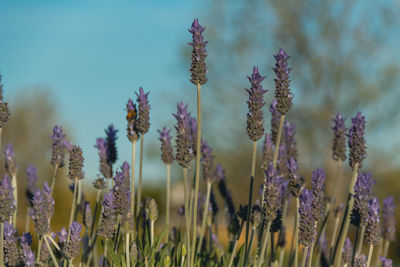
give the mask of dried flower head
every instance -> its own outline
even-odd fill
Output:
[[[69,230],[70,232],[70,239],[64,251],[66,255],[67,255],[69,259],[73,259],[79,255],[80,246],[81,240],[80,236],[82,228],[82,226],[77,222],[72,222],[72,223]]]
[[[299,235],[299,242],[305,246],[311,245],[313,242],[316,234],[315,221],[313,217],[312,205],[313,201],[313,194],[309,189],[304,189],[300,196],[300,203],[299,212],[300,216]]]
[[[380,222],[379,213],[379,203],[377,199],[376,198],[372,198],[369,203],[368,221],[366,226],[365,235],[365,241],[367,244],[374,245],[374,246],[378,244],[381,234]]]
[[[206,183],[212,183],[215,179],[215,170],[212,153],[212,149],[211,148],[205,140],[202,141],[201,150],[201,160],[203,173],[203,177]]]
[[[137,97],[136,102],[137,100],[139,113],[138,114],[137,120],[135,120],[135,127],[140,134],[142,135],[147,133],[149,129],[150,125],[150,114],[149,116],[150,111],[150,107],[148,99],[149,92],[145,93],[142,87],[139,88],[139,93],[135,93]]]
[[[4,262],[5,262],[7,266],[18,266],[20,262],[20,255],[17,242],[16,230],[13,228],[13,224],[9,224],[8,220],[4,224]]]
[[[109,239],[113,237],[115,232],[114,226],[116,217],[115,214],[115,206],[114,202],[115,198],[112,191],[111,191],[103,195],[102,208],[101,221],[98,232],[99,232],[99,235],[107,239]]]
[[[355,258],[354,265],[356,267],[366,267],[367,265],[367,257],[363,254],[359,255],[358,254]]]
[[[323,220],[325,211],[325,201],[324,197],[325,193],[325,180],[326,178],[325,171],[321,168],[315,170],[312,174],[312,189],[313,195],[312,210],[313,216],[315,221],[320,222]]]
[[[15,205],[14,195],[13,194],[14,188],[12,187],[11,180],[7,174],[5,174],[3,178],[3,179],[0,180],[0,223],[4,223],[9,220],[10,217],[14,212],[16,208]]]
[[[138,131],[137,126],[138,114],[136,104],[135,105],[131,99],[129,99],[126,105],[127,115],[126,114],[127,126],[127,135],[128,139],[132,142],[137,142],[140,136],[139,129]]]
[[[70,151],[69,164],[69,178],[72,180],[78,179],[79,180],[84,178],[84,173],[82,169],[84,165],[84,159],[83,157],[81,148],[78,146],[73,146],[71,152]]]
[[[339,160],[344,161],[346,158],[346,133],[348,129],[345,126],[345,122],[346,118],[341,115],[343,114],[339,113],[331,120],[334,122],[334,126],[332,128],[334,132],[333,145],[332,149],[333,153],[333,159],[337,161]]]
[[[343,257],[344,263],[349,264],[351,264],[352,260],[353,247],[351,242],[349,238],[346,238],[343,249]]]
[[[146,212],[148,216],[147,217],[151,220],[149,221],[153,221],[157,220],[158,216],[158,208],[156,202],[153,198],[152,198],[147,201],[146,202]]]
[[[202,85],[206,83],[207,79],[206,75],[207,73],[207,69],[205,59],[207,55],[206,46],[208,42],[204,40],[203,33],[205,28],[200,25],[196,17],[193,22],[189,31],[192,35],[192,42],[189,43],[190,46],[192,46],[192,61],[190,70],[191,74],[191,82],[196,85],[198,84]]]
[[[299,169],[297,161],[293,158],[290,158],[290,159],[287,164],[287,167],[289,175],[288,174],[289,180],[289,186],[288,186],[291,193],[294,197],[299,197],[301,193],[302,189],[302,183],[300,178]]]
[[[253,206],[251,211],[251,215],[250,220],[252,224],[253,227],[256,228],[262,223],[262,210],[260,205],[258,201],[258,199],[255,204]]]
[[[125,182],[126,177],[122,171],[117,171],[115,176],[114,179],[114,185],[112,189],[112,190],[114,197],[115,214],[117,215],[121,215],[123,220],[124,221],[130,209],[130,200],[128,196],[130,195],[129,186],[128,187],[129,184]]]
[[[372,190],[372,186],[375,182],[372,178],[372,173],[359,173],[354,188],[354,204],[353,209],[351,215],[351,223],[357,226],[359,225],[364,226],[367,224],[368,218],[369,206],[369,202],[373,195]]]
[[[42,190],[38,190],[34,193],[33,200],[33,208],[29,209],[28,213],[33,219],[36,232],[38,235],[42,235],[50,233],[50,220],[54,213],[54,200],[52,197],[52,192],[50,188],[46,182]]]
[[[263,96],[268,90],[264,90],[261,85],[261,82],[266,78],[259,74],[258,67],[254,66],[252,75],[247,77],[250,81],[251,85],[250,89],[245,89],[248,94],[249,94],[249,98],[247,102],[249,111],[247,114],[247,133],[249,137],[252,141],[257,141],[261,138],[264,133],[264,128],[263,124],[264,122],[263,113],[262,109],[265,104]]]
[[[175,128],[177,132],[176,139],[176,154],[175,158],[178,163],[184,168],[188,167],[190,162],[194,156],[190,132],[190,128],[189,121],[190,115],[187,110],[187,106],[180,102],[177,106],[178,111],[177,114],[173,114],[177,121]]]
[[[277,212],[281,207],[281,190],[282,180],[280,176],[276,172],[273,167],[272,163],[270,163],[267,170],[265,172],[265,180],[264,203],[263,202],[264,209],[265,219],[267,222],[271,222],[277,217]]]
[[[5,167],[10,176],[12,176],[16,175],[17,167],[15,159],[15,155],[13,145],[11,144],[7,144],[4,149],[5,165]]]
[[[348,139],[349,150],[349,163],[352,168],[354,168],[355,164],[358,163],[358,169],[361,169],[363,160],[365,159],[367,155],[366,150],[365,129],[366,122],[365,117],[361,115],[361,112],[358,112],[356,116],[352,120],[352,125],[347,135]]]
[[[52,152],[51,163],[53,166],[62,167],[64,166],[65,153],[65,149],[69,146],[68,140],[67,142],[65,138],[66,136],[63,132],[62,127],[56,125],[53,129],[53,134],[49,136],[52,142]]]
[[[8,107],[8,103],[6,102],[4,102],[3,95],[3,86],[1,83],[1,81],[2,77],[0,73],[0,128],[3,128],[5,124],[9,121],[11,115]]]
[[[396,226],[395,209],[395,205],[394,200],[392,196],[389,196],[383,200],[382,215],[381,213],[382,219],[382,237],[387,240],[390,241],[394,241],[396,236],[395,231],[396,233]]]
[[[105,178],[100,178],[96,179],[93,183],[93,185],[96,189],[100,190],[105,189],[106,185],[106,183],[104,179]]]
[[[289,74],[292,68],[288,68],[288,62],[289,57],[283,49],[280,49],[278,53],[274,57],[276,61],[275,66],[273,69],[276,74],[276,78],[274,79],[275,83],[275,97],[277,101],[276,107],[280,114],[284,115],[291,109],[292,105],[293,94],[291,92],[289,88],[290,82]]]
[[[166,127],[163,127],[162,131],[158,130],[158,131],[160,135],[159,139],[161,143],[161,158],[164,163],[164,164],[168,165],[172,164],[174,159],[172,145],[171,146],[171,141],[170,130],[167,130]]]

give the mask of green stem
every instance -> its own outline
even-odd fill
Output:
[[[252,227],[252,231],[250,236],[250,240],[247,254],[249,256],[251,253],[252,246],[253,242],[256,229],[255,227]]]
[[[236,239],[234,243],[233,251],[232,252],[229,262],[228,267],[231,267],[232,266],[235,255],[236,250],[237,248],[238,240]]]
[[[74,189],[72,205],[71,209],[69,222],[69,226],[71,226],[72,222],[73,222],[74,212],[76,204],[77,196],[78,179],[76,178],[75,177]],[[70,228],[68,231],[67,239],[67,243],[69,242],[70,238]]]
[[[150,237],[151,243],[150,242],[151,246],[153,246],[154,240],[154,220],[151,220],[150,223],[150,235],[151,239]]]
[[[337,162],[337,167],[335,179],[334,185],[332,193],[331,202],[332,204],[335,203],[337,190],[338,186],[338,185],[340,182],[341,173],[342,169],[342,161],[340,158]]]
[[[277,161],[279,153],[279,149],[281,138],[283,126],[285,118],[285,115],[281,115],[280,120],[278,132],[277,138],[274,151],[273,162],[273,166],[275,170],[277,162]]]
[[[54,171],[51,184],[52,194],[53,192],[55,187],[55,183],[57,175],[58,169],[58,164],[56,164],[54,168]]]
[[[202,222],[201,228],[200,237],[197,249],[197,253],[201,253],[200,252],[202,246],[202,242],[204,237],[206,223],[207,219],[208,209],[210,197],[211,190],[212,184],[211,182],[207,182],[207,187],[206,202],[204,208]],[[195,246],[194,247],[195,249]]]
[[[269,237],[270,232],[271,222],[268,222],[266,227],[266,231],[263,238],[262,245],[261,254],[260,252],[258,264],[255,266],[261,267],[263,263],[264,259],[264,255],[267,248]]]
[[[251,176],[250,179],[249,192],[249,196],[247,212],[246,221],[245,243],[245,252],[244,259],[242,263],[242,266],[246,266],[246,265],[248,257],[247,251],[248,253],[248,241],[250,225],[250,217],[252,202],[253,188],[254,176]],[[253,160],[254,161],[255,161],[254,157]]]
[[[200,162],[201,152],[200,154],[201,148],[201,125],[202,127],[201,121],[202,117],[201,116],[201,86],[198,82],[197,87],[197,130],[196,153],[196,164],[195,187],[194,197],[193,220],[193,230],[192,245],[195,246],[197,235],[197,210],[196,210],[198,203],[199,180],[200,176]],[[192,249],[191,254],[189,267],[193,266],[195,254],[195,249]]]
[[[130,262],[129,247],[129,232],[127,232],[125,236],[125,253],[126,263],[126,267],[130,267]]]
[[[312,259],[315,243],[317,241],[314,241],[311,245],[310,251],[308,259],[308,265],[306,266],[311,267],[312,265]]]
[[[305,267],[306,265],[307,254],[308,246],[307,246],[303,248],[303,255],[302,260],[301,267]]]
[[[335,223],[334,228],[332,234],[331,242],[330,247],[330,254],[334,253],[333,252],[332,250],[333,250],[335,244],[336,236],[340,220],[339,216],[335,218]],[[329,258],[331,259],[332,255],[331,254]]]
[[[41,235],[39,238],[38,247],[37,254],[36,263],[39,264],[40,262],[40,256],[41,252],[42,240],[43,242]]]
[[[188,189],[187,172],[187,168],[183,168],[184,189],[184,204],[185,210],[186,236],[186,246],[188,253],[189,256],[190,254],[190,223],[189,218],[190,214],[188,213],[189,209],[188,204],[189,206],[188,199]]]
[[[107,261],[107,252],[108,248],[107,243],[108,243],[108,239],[105,239],[104,247],[104,251],[103,256],[104,257],[103,260],[103,267],[105,266],[105,262]]]
[[[143,159],[143,155],[144,139],[144,135],[141,135],[140,140],[140,146],[139,165],[139,179],[138,190],[136,208],[136,216],[139,216],[140,208],[141,197],[142,185],[142,177]]]
[[[134,209],[135,191],[135,155],[136,155],[135,151],[136,145],[136,141],[133,141],[132,144],[132,154],[131,171],[131,177],[132,175],[131,184],[131,207],[130,205],[132,215],[134,215]]]
[[[361,232],[358,244],[358,249],[357,247],[356,255],[359,255],[362,250],[363,246],[364,237],[365,231],[365,225],[362,225],[361,228]]]
[[[0,234],[0,267],[4,267],[4,244],[3,244],[4,242],[3,237],[4,239],[4,223],[1,223],[0,225],[1,229]],[[1,135],[1,131],[0,133]]]
[[[387,257],[389,247],[390,241],[385,239],[384,244],[383,256],[386,257]]]
[[[280,251],[279,260],[279,267],[282,267],[284,262],[284,251],[285,253],[284,247],[281,247]]]
[[[374,246],[371,244],[370,244],[368,256],[367,263],[366,267],[369,267],[370,265],[370,264],[372,257],[373,250]]]
[[[43,237],[46,245],[51,257],[53,262],[56,267],[59,267],[59,265],[55,256],[53,253],[53,252],[50,246],[46,237],[45,236]]]
[[[170,164],[167,164],[167,178],[166,195],[166,225],[168,225],[168,233],[166,238],[168,241],[169,237],[169,233],[170,217],[169,219],[170,213]]]
[[[12,219],[13,223],[13,224],[16,228],[17,217],[18,203],[18,197],[17,182],[16,173],[12,174],[12,187],[14,188],[13,192],[14,198],[15,208]]]
[[[28,213],[26,213],[25,220],[25,231],[26,233],[30,232],[30,215],[29,217]]]
[[[300,202],[299,197],[296,197],[296,226],[294,239],[295,241],[295,249],[294,266],[297,267],[298,265],[298,248],[299,246],[298,241],[299,229],[300,225],[299,220],[300,215],[299,214]]]
[[[353,208],[354,202],[353,193],[354,195],[354,185],[356,181],[358,170],[358,163],[356,163],[353,169],[353,173],[350,185],[348,197],[347,205],[343,219],[342,224],[341,230],[338,237],[334,254],[335,259],[334,264],[335,267],[339,267],[341,263],[342,257],[342,251],[349,227],[350,219],[351,212]]]

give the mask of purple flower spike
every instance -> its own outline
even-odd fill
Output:
[[[287,168],[287,158],[288,160],[286,146],[285,144],[280,144],[278,154],[277,164],[276,168],[282,176],[287,176],[288,169]]]
[[[24,234],[20,237],[20,241],[22,250],[22,259],[24,266],[34,266],[35,264],[35,255],[30,246],[31,246],[32,242],[32,235],[31,237],[30,233],[22,233]]]
[[[127,112],[126,119],[128,123],[127,126],[127,135],[128,139],[132,142],[134,142],[138,141],[140,134],[139,130],[137,128],[137,122],[138,118],[137,116],[138,114],[136,105],[135,105],[131,99],[129,99],[127,105],[126,103],[126,108]]]
[[[312,183],[313,201],[312,205],[313,209],[312,211],[313,215],[315,221],[320,222],[323,220],[325,211],[325,197],[324,199],[325,191],[325,182],[326,176],[324,170],[321,168],[315,170],[312,174]]]
[[[79,180],[84,178],[84,173],[82,169],[83,169],[84,161],[81,148],[78,146],[73,146],[71,153],[70,151],[69,164],[69,174],[68,174],[71,180],[79,179]]]
[[[383,200],[382,215],[382,237],[387,240],[390,241],[394,241],[396,236],[395,231],[396,233],[396,228],[395,209],[395,205],[394,200],[392,196],[389,196]]]
[[[68,141],[66,141],[65,137],[67,136],[62,132],[62,127],[56,125],[53,129],[53,134],[49,136],[52,142],[52,154],[51,163],[53,166],[62,167],[64,166],[65,152],[66,147],[68,149],[69,145]]]
[[[204,40],[203,33],[205,28],[200,25],[196,17],[193,22],[189,31],[192,35],[192,41],[188,44],[193,47],[192,54],[192,61],[190,70],[191,74],[191,82],[196,85],[198,84],[201,85],[205,84],[207,81],[206,73],[207,75],[207,67],[205,61],[207,55],[206,46],[208,42]]]
[[[249,98],[247,102],[249,111],[247,115],[247,132],[249,137],[252,141],[256,141],[260,139],[264,133],[264,129],[263,125],[264,121],[262,108],[265,104],[263,96],[268,90],[263,90],[261,83],[265,78],[259,74],[258,67],[254,66],[252,75],[247,77],[250,81],[251,85],[250,89],[244,89],[249,93]]]
[[[117,134],[118,130],[114,128],[114,127],[111,123],[105,131],[106,135],[107,153],[107,158],[110,164],[111,165],[115,163],[118,157],[117,153],[116,142],[117,138],[118,138],[116,134]]]
[[[269,163],[268,169],[265,172],[265,181],[264,202],[263,204],[264,208],[265,220],[268,222],[272,222],[277,216],[277,212],[281,207],[281,200],[282,192],[281,194],[282,184],[282,179],[275,171],[272,163]]]
[[[372,185],[376,182],[372,178],[372,173],[362,173],[358,175],[357,180],[354,187],[354,205],[353,210],[351,216],[351,223],[357,226],[359,225],[363,226],[367,225],[368,220],[369,202],[373,194],[372,189]]]
[[[316,233],[315,221],[313,217],[312,205],[313,201],[313,194],[309,189],[304,189],[300,196],[300,203],[299,212],[300,216],[299,235],[299,242],[305,246],[311,245],[313,243]]]
[[[189,123],[190,119],[190,115],[187,110],[187,106],[180,102],[177,106],[178,111],[177,114],[173,114],[177,121],[175,128],[177,132],[176,139],[176,157],[175,155],[176,160],[183,168],[187,168],[190,162],[194,157],[192,145],[192,138],[190,132],[190,125]]]
[[[211,183],[214,181],[215,177],[215,172],[213,160],[212,151],[211,147],[208,144],[205,140],[202,141],[201,152],[201,160],[203,171],[203,177],[206,182],[207,183]]]
[[[52,192],[50,187],[45,183],[42,191],[38,190],[34,193],[33,200],[33,208],[29,209],[28,213],[33,219],[36,232],[38,235],[42,235],[50,233],[50,220],[54,213],[54,200],[51,195]]]
[[[164,126],[162,131],[158,130],[158,131],[160,135],[159,139],[161,143],[161,158],[165,165],[170,165],[172,164],[174,159],[172,145],[171,146],[171,141],[170,130],[167,130]]]
[[[346,158],[346,133],[348,129],[345,126],[345,122],[346,118],[341,115],[343,114],[339,113],[331,120],[334,122],[334,126],[332,128],[334,132],[333,147],[332,146],[333,155],[333,159],[337,161],[339,160],[344,161]]]
[[[288,66],[287,59],[288,61],[289,57],[283,49],[280,49],[278,54],[274,55],[276,62],[275,66],[273,69],[276,74],[276,78],[274,79],[275,83],[275,98],[277,99],[277,103],[276,107],[280,114],[284,115],[291,109],[292,105],[293,94],[291,92],[289,88],[290,82],[289,74],[291,70]]]
[[[285,122],[284,127],[285,136],[284,134],[285,139],[286,153],[288,158],[294,158],[297,162],[297,144],[295,138],[295,123]]]
[[[37,173],[37,169],[36,167],[32,165],[28,165],[27,170],[26,168],[27,180],[27,190],[32,194],[36,191],[37,187],[36,188],[36,183],[38,179]]]
[[[346,238],[343,249],[343,257],[344,263],[349,264],[347,265],[351,264],[352,259],[353,247],[351,242],[349,238]]]
[[[115,214],[115,203],[114,205],[115,198],[112,191],[109,191],[111,192],[105,194],[102,203],[102,212],[101,217],[102,215],[101,223],[99,227],[99,235],[105,238],[109,239],[113,237],[115,231],[114,226],[116,217]]]
[[[20,258],[19,250],[17,244],[16,230],[14,229],[12,224],[10,224],[6,221],[4,224],[4,262],[5,262],[7,266],[16,266],[19,264]]]
[[[276,97],[272,102],[269,108],[269,109],[271,113],[271,136],[273,144],[276,144],[279,128],[281,114],[279,112],[276,107],[278,102],[277,103]],[[281,133],[284,134],[284,133],[285,132]]]
[[[7,174],[6,173],[1,181],[0,179],[0,223],[3,223],[9,220],[10,216],[14,213],[16,207],[15,206],[14,196],[13,193],[14,189],[11,184],[11,180]]]
[[[363,267],[367,266],[367,258],[363,253],[362,255],[358,255],[355,257],[354,266],[357,267]]]
[[[5,164],[6,169],[10,176],[16,175],[17,166],[16,166],[14,149],[12,144],[7,144],[4,149],[4,154],[6,163]]]
[[[191,141],[193,154],[196,155],[197,151],[197,120],[193,117],[189,115],[189,125]]]
[[[381,230],[380,228],[379,207],[379,203],[377,199],[376,198],[372,198],[369,203],[368,221],[367,224],[365,234],[365,242],[368,244],[377,245],[379,241],[380,237]]]
[[[150,111],[150,107],[148,99],[149,92],[145,93],[142,87],[139,88],[139,93],[136,93],[137,98],[136,100],[138,104],[139,113],[138,114],[138,118],[135,122],[135,127],[138,131],[142,135],[148,132],[150,125],[150,114],[149,116]]]
[[[130,208],[130,202],[128,198],[127,199],[127,195],[129,195],[130,190],[129,192],[130,187],[129,187],[127,182],[125,182],[126,177],[123,172],[117,171],[114,180],[114,185],[112,189],[114,199],[113,203],[116,215],[121,215],[124,222],[126,218]]]
[[[98,153],[100,160],[100,164],[99,169],[102,175],[106,178],[111,178],[112,176],[112,168],[110,164],[109,163],[107,149],[107,144],[104,138],[97,138],[95,147],[98,149]]]
[[[358,112],[356,117],[352,118],[352,125],[347,135],[348,139],[348,143],[350,151],[349,152],[349,163],[352,168],[358,163],[358,169],[361,169],[363,160],[367,157],[366,149],[365,132],[366,122],[365,117],[361,115],[361,112]]]
[[[379,256],[379,259],[382,264],[382,267],[392,267],[393,262],[392,261],[391,259],[386,258],[382,256]]]
[[[263,143],[262,150],[263,154],[262,159],[262,163],[261,167],[265,170],[267,169],[269,164],[273,159],[273,146],[271,136],[270,134],[265,134],[265,138]]]
[[[295,197],[299,197],[301,193],[302,183],[300,179],[299,168],[297,161],[293,158],[290,158],[290,159],[287,164],[287,167],[289,175],[289,187],[291,194]]]
[[[66,247],[65,252],[67,256],[71,259],[73,259],[79,255],[80,246],[81,240],[80,236],[82,228],[82,226],[77,222],[72,222],[71,226],[70,227],[70,240]]]

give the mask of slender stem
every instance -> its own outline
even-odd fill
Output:
[[[364,237],[365,231],[365,225],[362,225],[361,228],[361,232],[358,244],[358,249],[357,247],[356,255],[359,255],[362,250],[363,246]]]
[[[337,231],[338,229],[338,227],[340,220],[339,216],[335,218],[335,223],[334,228],[332,233],[332,237],[331,240],[330,249],[333,249],[335,243]]]
[[[133,216],[134,214],[134,208],[135,190],[135,155],[136,141],[133,141],[132,144],[132,154],[131,171],[131,177],[132,175],[131,184],[131,212]]]
[[[306,266],[311,267],[312,265],[312,260],[313,252],[315,244],[316,241],[314,241],[311,245],[310,251],[308,259],[308,265]]]
[[[51,242],[58,251],[61,251],[61,249],[55,241],[50,235],[46,235],[46,238],[51,241]]]
[[[81,203],[82,197],[82,190],[81,186],[82,188],[81,180],[78,180],[78,184],[77,199],[77,205],[78,207]]]
[[[385,239],[384,242],[383,257],[387,257],[389,247],[390,241]]]
[[[252,231],[251,233],[249,245],[247,255],[250,255],[251,253],[252,246],[253,242],[254,236],[256,229],[255,227],[252,227]]]
[[[1,229],[0,234],[0,267],[4,267],[4,243],[3,245],[4,241],[3,239],[4,237],[4,223],[1,223],[0,225]],[[1,131],[0,133],[1,135]]]
[[[25,230],[26,234],[28,232],[30,232],[30,217],[28,213],[26,213],[25,220]]]
[[[263,263],[264,259],[264,255],[266,250],[267,250],[268,240],[269,242],[269,236],[270,232],[271,222],[268,222],[266,227],[266,231],[265,231],[262,243],[262,248],[259,256],[259,260],[257,265],[255,266],[261,267]]]
[[[332,192],[331,203],[334,203],[336,199],[336,197],[338,185],[340,182],[341,173],[342,169],[342,161],[340,158],[337,162],[337,167],[335,179],[333,190]]]
[[[56,164],[54,168],[54,171],[51,184],[52,193],[53,193],[55,185],[56,178],[57,176],[58,168],[58,164]]]
[[[257,142],[255,141],[253,141],[253,148],[252,155],[251,172],[251,176],[254,177],[255,177],[255,173],[256,159],[257,146]]]
[[[366,267],[369,267],[370,265],[370,264],[372,257],[373,250],[374,246],[371,244],[370,244],[368,256],[367,263]]]
[[[341,251],[342,251],[349,227],[350,219],[351,212],[353,208],[354,202],[353,193],[354,195],[354,185],[356,181],[358,170],[358,163],[356,163],[353,169],[353,173],[350,185],[347,205],[343,219],[341,229],[336,245],[337,243],[334,254],[335,258],[334,265],[335,267],[339,267],[341,263],[342,255]]]
[[[12,174],[12,187],[14,188],[13,192],[14,198],[15,208],[12,219],[14,227],[15,226],[16,226],[17,219],[18,201],[18,195],[17,184],[16,173]]]
[[[351,266],[355,266],[354,265],[356,254],[358,254],[358,248],[359,242],[358,244],[359,233],[360,227],[358,226],[357,225],[356,229],[354,245],[352,253]]]
[[[74,189],[72,205],[71,209],[69,223],[69,225],[70,227],[73,221],[74,213],[76,202],[77,194],[78,180],[79,179],[75,178]],[[70,238],[70,228],[68,231],[67,239],[67,243],[69,242]]]
[[[201,121],[202,117],[201,116],[201,86],[198,82],[197,87],[197,129],[196,152],[196,164],[195,187],[194,197],[193,220],[193,232],[192,243],[195,248],[195,246],[197,235],[197,210],[196,210],[198,203],[199,180],[200,174],[200,162],[201,152],[200,154],[201,148],[201,125],[202,127]],[[190,265],[188,266],[193,266],[195,254],[195,249],[192,249],[191,254],[190,261]]]
[[[103,258],[104,256],[103,261],[103,267],[105,266],[105,262],[107,261],[107,252],[108,248],[107,243],[108,243],[108,239],[105,239],[104,247],[104,251]]]
[[[248,241],[250,225],[250,217],[252,202],[253,188],[254,176],[251,176],[250,179],[249,192],[249,196],[247,212],[246,223],[245,242],[245,252],[244,259],[242,263],[242,266],[246,266],[246,265],[248,257],[247,251],[248,253]],[[255,158],[253,158],[253,161],[255,161]]]
[[[150,222],[150,226],[151,242],[151,246],[153,246],[154,240],[154,220],[151,220]]]
[[[142,177],[143,159],[143,153],[144,139],[144,135],[141,135],[140,140],[140,147],[139,166],[139,179],[138,190],[136,208],[136,216],[138,216],[140,211],[141,194],[142,186]]]
[[[238,240],[236,239],[234,243],[233,251],[232,252],[228,266],[229,267],[231,267],[232,266],[235,255],[235,253],[237,248]]]
[[[166,238],[168,241],[169,237],[169,233],[170,217],[169,219],[170,213],[170,164],[167,164],[167,178],[166,195],[166,223],[168,226],[168,233]]]
[[[299,229],[300,225],[299,221],[300,215],[299,213],[300,203],[299,197],[296,197],[296,222],[295,237],[295,251],[294,266],[297,267],[298,265],[298,248],[299,246],[298,241]]]
[[[284,251],[285,253],[284,247],[281,247],[280,251],[279,260],[279,267],[282,267],[284,262]]]
[[[197,253],[201,253],[200,252],[202,246],[202,242],[204,237],[205,229],[207,218],[208,209],[210,197],[211,190],[212,184],[211,182],[207,182],[207,187],[206,202],[204,208],[202,222],[201,228],[200,237],[197,249]]]
[[[188,213],[189,209],[188,204],[189,206],[188,199],[188,189],[187,172],[187,168],[183,168],[184,189],[184,204],[185,210],[186,236],[186,246],[188,251],[188,255],[190,255],[190,223],[189,218],[190,214]]]
[[[307,254],[308,246],[307,246],[303,248],[303,255],[302,260],[301,267],[306,267]]]
[[[280,120],[278,132],[277,138],[274,151],[273,162],[273,166],[275,170],[277,162],[277,161],[279,153],[279,149],[281,138],[283,126],[285,118],[285,115],[281,115]]]
[[[36,263],[39,264],[40,262],[40,256],[41,252],[42,240],[43,242],[41,235],[39,238],[38,247],[37,254]]]
[[[130,267],[130,262],[129,247],[129,232],[127,232],[125,236],[125,253],[126,263],[126,267]]]
[[[55,256],[50,246],[46,237],[45,235],[44,238],[43,236],[46,245],[51,257],[53,262],[56,267],[59,267],[59,265]]]

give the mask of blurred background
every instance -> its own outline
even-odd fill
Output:
[[[308,179],[315,168],[324,167],[327,172],[328,192],[332,187],[335,165],[331,157],[332,136],[331,119],[340,111],[348,118],[347,125],[358,110],[367,117],[367,133],[368,156],[363,170],[372,172],[377,182],[374,189],[379,199],[391,193],[400,207],[400,156],[400,116],[398,112],[400,56],[400,1],[355,0],[321,1],[314,0],[246,1],[229,0],[211,1],[150,1],[144,2],[122,1],[1,1],[0,6],[0,68],[5,99],[9,103],[12,115],[11,120],[4,128],[3,144],[12,143],[15,148],[18,166],[18,181],[23,189],[27,164],[38,166],[40,182],[50,180],[52,173],[50,162],[51,143],[48,137],[55,124],[62,126],[73,143],[82,147],[85,158],[85,188],[88,195],[94,193],[91,184],[98,174],[98,155],[94,146],[96,138],[105,135],[104,130],[111,122],[118,129],[119,167],[125,159],[130,163],[131,145],[126,137],[125,105],[129,97],[135,99],[139,86],[150,92],[151,114],[151,127],[145,142],[145,157],[143,174],[145,195],[155,196],[163,209],[165,170],[160,158],[157,130],[165,126],[172,129],[175,122],[171,114],[176,112],[177,101],[189,102],[189,109],[195,114],[195,87],[189,82],[190,48],[187,43],[192,39],[187,30],[195,16],[206,27],[208,76],[209,80],[203,88],[203,136],[213,148],[214,157],[226,170],[227,181],[237,206],[246,202],[247,195],[238,191],[248,187],[251,153],[251,143],[246,134],[247,95],[243,88],[250,86],[246,77],[251,73],[253,65],[259,66],[261,74],[267,76],[262,86],[270,90],[265,97],[265,127],[268,132],[270,116],[268,109],[273,97],[273,54],[283,47],[290,56],[289,63],[293,70],[291,88],[295,95],[293,108],[287,115],[288,120],[296,123],[297,139],[301,172]],[[68,178],[60,176],[55,190],[56,211],[70,205],[71,193],[67,190]],[[172,167],[175,196],[180,194],[181,171],[175,163]],[[55,232],[68,222],[68,214],[56,212],[57,216],[52,222]],[[340,195],[343,202],[345,188],[350,177],[350,168],[346,165]],[[390,247],[392,257],[396,257],[400,249],[397,242]],[[258,168],[256,174],[256,185],[262,184],[262,170]],[[20,191],[18,203],[24,203],[24,191]],[[179,196],[174,203],[177,209],[181,203]]]

